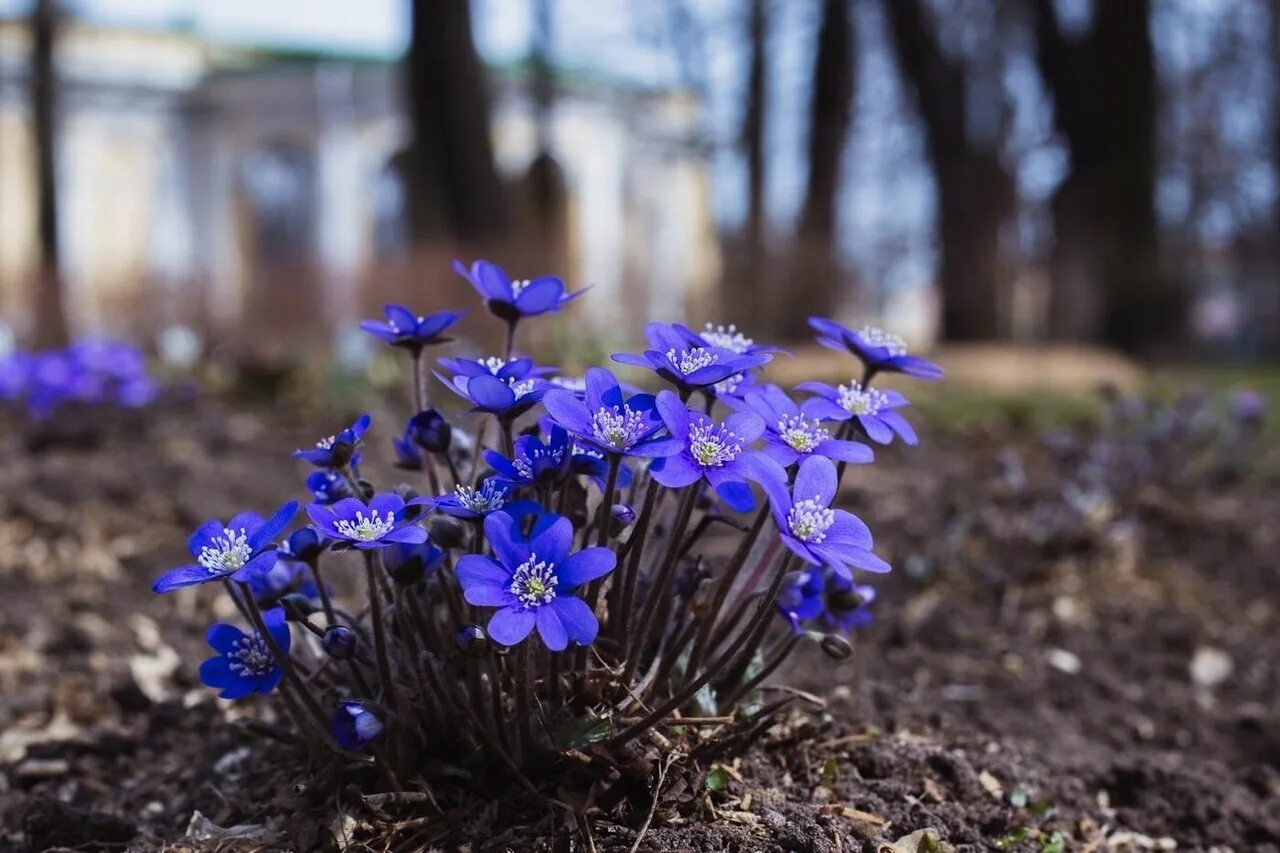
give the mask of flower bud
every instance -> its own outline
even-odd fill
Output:
[[[307,563],[313,563],[323,551],[323,545],[319,533],[313,528],[308,526],[299,529],[290,535],[281,551],[286,556]]]
[[[409,586],[423,579],[428,573],[436,568],[444,554],[428,542],[419,544],[398,544],[382,549],[383,565],[390,577],[399,585]]]
[[[437,515],[428,522],[428,531],[430,540],[440,548],[445,549],[461,548],[464,544],[466,537],[466,528],[458,519],[444,515]]]
[[[613,520],[624,528],[629,526],[635,522],[637,515],[633,507],[627,504],[614,504],[611,508],[611,513]]]
[[[461,627],[455,634],[455,643],[460,651],[470,657],[481,658],[487,656],[491,649],[491,643],[486,633],[478,624],[468,624]]]
[[[852,653],[853,649],[852,644],[846,637],[836,634],[827,634],[822,637],[820,647],[827,656],[835,660],[846,660]]]
[[[357,643],[357,635],[348,627],[340,625],[334,625],[326,629],[322,638],[322,645],[327,654],[331,657],[338,660],[347,660],[353,656]]]
[[[436,409],[427,409],[414,416],[409,422],[406,434],[412,441],[424,450],[431,453],[446,453],[449,449],[452,437],[452,427]]]
[[[359,700],[345,700],[340,702],[336,713],[330,724],[330,733],[342,749],[357,750],[378,739],[382,734],[384,727],[383,721],[371,703]]]
[[[316,612],[318,608],[310,598],[300,593],[291,593],[282,597],[279,602],[284,609],[287,619],[291,621],[300,621]]]

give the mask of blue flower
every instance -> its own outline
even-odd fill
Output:
[[[384,730],[384,723],[365,701],[357,700],[341,700],[330,724],[330,733],[341,748],[354,751],[362,748],[378,739]]]
[[[789,486],[786,471],[772,460],[760,455],[753,463],[757,469],[756,479],[766,491],[782,543],[809,564],[828,566],[845,577],[852,577],[852,567],[878,573],[889,572],[890,565],[871,552],[873,544],[869,529],[860,519],[845,510],[830,508],[837,491],[837,477],[834,463],[822,456],[810,456],[801,463],[796,473],[794,485]]]
[[[815,410],[825,411],[825,407],[811,402],[805,406],[799,406],[777,385],[768,385],[746,394],[741,402],[725,399],[734,408],[749,410],[760,416],[765,421],[764,446],[762,452],[784,467],[789,467],[801,459],[814,454],[849,463],[868,463],[874,460],[874,452],[867,445],[857,442],[834,439],[822,424],[822,419]]]
[[[395,467],[404,470],[420,471],[424,469],[425,458],[422,451],[414,440],[412,427],[408,426],[403,437],[391,437],[395,459]]]
[[[789,575],[775,600],[775,606],[789,621],[793,630],[799,634],[802,630],[801,623],[815,618],[823,613],[823,593],[825,586],[822,568],[812,568],[794,572]]]
[[[822,616],[825,622],[831,627],[847,634],[853,629],[865,627],[872,622],[872,614],[870,608],[876,597],[876,590],[873,586],[856,584],[853,580],[835,572],[830,572],[825,581]]]
[[[744,373],[769,361],[771,357],[767,354],[741,354],[711,345],[683,325],[650,323],[645,330],[649,348],[642,354],[618,353],[611,356],[615,362],[648,368],[686,394],[695,390],[709,388],[735,375]]]
[[[499,477],[493,476],[483,481],[478,488],[464,485],[457,486],[454,492],[431,499],[431,507],[456,518],[473,519],[483,517],[506,506],[513,486]]]
[[[200,681],[208,687],[220,689],[219,698],[230,699],[242,698],[252,693],[270,693],[279,683],[284,675],[281,663],[275,659],[265,639],[257,631],[247,634],[235,626],[224,623],[216,623],[210,627],[206,635],[206,642],[218,654],[203,663],[199,670]],[[291,638],[283,608],[274,608],[263,613],[264,624],[281,651],[288,655]]]
[[[417,544],[427,541],[427,531],[413,523],[418,515],[407,512],[408,507],[429,503],[427,498],[415,498],[407,503],[396,493],[385,493],[372,497],[367,504],[356,498],[346,498],[330,506],[312,504],[307,507],[307,513],[320,532],[333,539],[362,550],[380,549],[399,543]]]
[[[306,487],[313,495],[317,504],[328,505],[352,496],[351,487],[345,477],[333,470],[315,471],[308,476],[305,482]]]
[[[502,645],[512,646],[524,640],[536,626],[543,643],[552,651],[563,651],[571,641],[581,646],[593,643],[599,628],[596,616],[584,601],[570,593],[573,589],[608,574],[615,566],[616,556],[609,548],[593,547],[570,554],[574,533],[570,520],[550,513],[538,516],[527,539],[513,517],[501,511],[486,518],[483,529],[495,556],[467,555],[458,560],[457,575],[468,604],[498,608],[487,625],[488,636]]]
[[[360,328],[393,346],[405,348],[416,352],[427,346],[442,344],[451,341],[443,333],[465,315],[461,312],[441,312],[425,316],[417,316],[403,306],[390,304],[385,307],[386,322],[371,320],[361,321]]]
[[[249,588],[251,594],[260,607],[274,606],[283,596],[295,593],[300,594],[308,599],[315,600],[320,596],[312,574],[306,564],[287,556],[282,549],[277,552],[277,558],[273,566],[252,573],[241,579]]]
[[[277,556],[273,542],[290,522],[299,507],[295,501],[282,506],[267,521],[253,513],[243,513],[234,517],[225,526],[218,520],[208,521],[195,531],[188,541],[188,548],[196,563],[171,570],[153,582],[152,590],[157,593],[165,593],[181,588],[229,578],[236,580],[246,579],[273,566]]]
[[[455,373],[452,379],[437,373],[437,377],[454,393],[472,403],[474,411],[486,412],[508,418],[515,418],[536,404],[546,392],[549,385],[540,377],[545,368],[535,368],[531,359],[525,358],[504,359],[491,358],[483,361],[463,359],[439,359],[441,364]]]
[[[869,439],[881,444],[890,444],[896,435],[909,445],[917,445],[918,439],[913,429],[903,416],[894,410],[909,405],[907,399],[897,391],[875,389],[852,380],[848,385],[833,386],[818,382],[801,383],[797,389],[818,395],[804,406],[812,416],[824,420],[844,421],[853,417]]]
[[[727,506],[739,512],[748,511],[754,507],[754,498],[746,482],[754,469],[749,463],[756,454],[748,448],[764,431],[765,425],[762,419],[750,412],[738,412],[730,415],[719,425],[707,415],[691,410],[670,391],[662,391],[657,398],[657,408],[671,435],[681,442],[681,449],[676,454],[653,461],[651,468],[652,476],[661,484],[670,488],[681,488],[705,480]]]
[[[295,451],[292,456],[306,461],[320,468],[330,469],[339,468],[348,464],[353,458],[362,441],[363,436],[371,424],[371,416],[367,413],[362,415],[349,427],[336,434],[320,440],[313,449]]]
[[[409,585],[417,582],[437,570],[443,560],[445,553],[428,542],[419,543],[398,543],[387,548],[382,552],[383,565],[387,573],[400,584]]]
[[[570,465],[571,473],[588,477],[602,493],[606,489],[609,463],[605,455],[591,447],[581,446],[575,443],[572,447]],[[618,468],[616,487],[625,488],[631,484],[633,476],[630,466],[622,462]]]
[[[492,450],[485,450],[483,457],[501,480],[513,486],[535,484],[559,483],[570,474],[571,455],[568,435],[563,428],[556,426],[551,430],[546,444],[537,435],[522,435],[514,441],[514,456],[511,460]]]
[[[421,449],[431,453],[446,453],[449,449],[452,437],[452,427],[440,412],[432,408],[419,412],[410,419],[405,434],[405,440],[411,441]]]
[[[459,261],[454,262],[453,269],[467,279],[486,301],[487,307],[495,316],[509,324],[513,324],[523,317],[534,316],[558,310],[584,293],[585,289],[569,294],[563,281],[558,277],[545,276],[527,280],[511,280],[501,268],[487,261],[477,259],[469,270]]]
[[[665,425],[655,409],[655,398],[647,393],[624,397],[622,389],[612,373],[604,368],[590,368],[585,374],[585,389],[581,395],[569,390],[551,389],[543,399],[544,406],[554,421],[574,436],[579,443],[606,454],[654,458],[668,456],[680,451],[681,441],[668,437],[656,437]]]
[[[917,356],[909,355],[904,340],[877,327],[868,326],[856,332],[830,319],[811,316],[808,323],[818,333],[817,342],[833,350],[850,352],[862,361],[869,377],[878,372],[900,372],[918,379],[933,380],[942,378],[944,373],[938,365]]]

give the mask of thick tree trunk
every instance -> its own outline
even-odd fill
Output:
[[[839,303],[841,278],[836,239],[837,204],[842,183],[842,161],[852,113],[855,82],[854,32],[849,0],[823,0],[813,71],[808,148],[809,164],[806,191],[797,231],[794,274],[787,287],[774,289],[779,298],[774,305],[774,332],[784,340],[808,335],[807,318],[812,315],[831,315]]]
[[[1008,337],[1009,266],[1004,262],[1000,236],[1015,211],[1016,195],[1013,179],[1001,165],[998,152],[968,138],[968,69],[943,55],[918,0],[885,0],[895,51],[904,76],[915,90],[926,134],[926,147],[935,180],[938,210],[937,228],[940,251],[938,282],[942,305],[941,336],[948,340],[978,340]]]
[[[57,9],[54,0],[36,0],[31,15],[32,52],[30,93],[37,177],[37,218],[39,253],[39,268],[35,291],[35,336],[37,348],[64,346],[69,339],[63,300],[57,220],[55,105],[56,76],[54,55]]]
[[[501,235],[507,225],[506,207],[493,153],[484,68],[473,43],[469,0],[413,0],[411,41],[406,74],[409,113],[414,134],[408,171],[411,227],[415,238],[449,235],[463,240]]]
[[[1055,121],[1070,147],[1072,172],[1058,190],[1052,205],[1057,243],[1053,256],[1050,331],[1055,337],[1098,340],[1131,352],[1150,352],[1176,342],[1184,332],[1187,295],[1160,273],[1155,205],[1157,82],[1150,32],[1150,0],[1095,3],[1091,33],[1082,39],[1069,39],[1058,26],[1051,0],[1035,0],[1037,59],[1042,75],[1054,97]]]
[[[768,20],[767,0],[751,0],[748,25],[748,37],[751,51],[746,86],[746,103],[742,128],[741,142],[746,161],[748,206],[737,273],[725,291],[724,316],[741,318],[746,327],[755,331],[769,327],[767,296],[770,283],[766,257],[766,174],[765,141],[768,58],[767,46]]]

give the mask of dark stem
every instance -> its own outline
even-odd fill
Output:
[[[620,584],[614,586],[621,591],[617,611],[611,605],[609,614],[611,622],[616,612],[618,621],[616,631],[612,635],[623,642],[625,648],[628,627],[635,594],[640,561],[643,551],[643,547],[651,525],[652,515],[659,489],[659,484],[650,478],[636,528],[629,539],[627,546],[630,557]]]
[[[367,589],[370,605],[370,617],[373,628],[375,644],[375,653],[384,701],[387,696],[399,698],[392,677],[382,611],[382,600],[377,577],[377,556],[373,551],[367,550],[363,552],[365,562]],[[394,702],[397,708],[400,703]]]

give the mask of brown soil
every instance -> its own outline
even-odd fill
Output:
[[[918,450],[894,447],[872,468],[858,470],[850,502],[868,521],[896,571],[882,584],[875,625],[859,638],[854,658],[836,664],[808,645],[779,682],[813,695],[795,703],[745,756],[715,770],[715,786],[675,769],[665,777],[639,850],[1100,850],[1280,850],[1280,571],[1276,563],[1280,490],[1273,478],[1198,475],[1173,487],[1142,481],[1086,506],[1063,491],[1076,462],[1012,431],[962,436],[933,425]],[[517,796],[452,798],[443,816],[421,803],[363,803],[344,780],[314,779],[282,741],[268,704],[221,706],[194,679],[213,595],[153,597],[148,582],[182,556],[185,537],[195,523],[247,507],[265,510],[298,491],[302,472],[286,453],[308,439],[285,412],[171,409],[111,423],[94,440],[75,434],[31,452],[15,422],[7,420],[0,446],[0,764],[0,849],[337,849],[350,838],[350,849],[631,850],[649,813],[591,810],[575,819],[573,793],[562,791],[565,808],[534,807]]]

